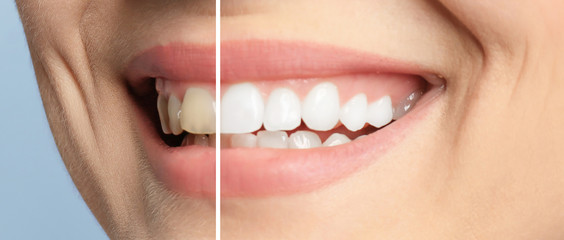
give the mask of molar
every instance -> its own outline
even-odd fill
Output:
[[[409,95],[397,105],[393,112],[393,119],[396,120],[402,117],[412,109],[419,100],[423,94],[423,90],[417,90],[415,91]]]
[[[305,124],[312,130],[323,131],[332,130],[339,121],[339,115],[340,105],[339,94],[336,86],[332,83],[328,82],[324,82],[317,85],[308,93],[302,104],[302,118]]]

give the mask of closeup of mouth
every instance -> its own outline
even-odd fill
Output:
[[[133,59],[126,71],[125,78],[135,101],[139,131],[150,163],[158,180],[174,192],[190,196],[212,197],[215,193],[215,139],[220,136],[221,147],[221,197],[261,197],[313,191],[343,178],[375,161],[400,142],[410,127],[424,118],[426,110],[445,89],[445,81],[440,75],[414,64],[406,63],[369,53],[333,46],[304,42],[261,40],[221,42],[221,103],[217,109],[215,99],[215,46],[175,43],[151,48]],[[220,135],[215,132],[216,112],[220,112]]]

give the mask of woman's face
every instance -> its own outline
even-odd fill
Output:
[[[435,1],[413,0],[367,1],[306,0],[236,1],[222,0],[221,7],[221,111],[221,230],[224,239],[411,239],[416,238],[443,239],[562,239],[564,218],[564,158],[558,146],[564,146],[564,20],[564,2],[552,0],[532,1]],[[49,122],[64,161],[81,194],[111,238],[145,239],[213,238],[215,226],[214,175],[215,104],[215,1],[202,1],[34,1],[22,0],[18,3]],[[320,144],[345,143],[327,148],[315,145]],[[273,149],[283,143],[285,149]],[[306,146],[312,149],[288,149]]]

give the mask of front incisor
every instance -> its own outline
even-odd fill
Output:
[[[216,132],[215,125],[216,117],[215,100],[207,90],[200,88],[188,88],[185,93],[181,109],[180,122],[181,128],[190,133],[197,134],[212,134]]]

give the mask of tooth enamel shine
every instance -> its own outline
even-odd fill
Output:
[[[323,146],[319,137],[316,133],[309,131],[298,131],[292,134],[291,133],[289,140],[288,147],[292,149],[306,149],[318,147]]]
[[[264,128],[269,131],[292,130],[298,127],[301,122],[301,105],[300,100],[296,94],[291,90],[287,88],[277,88],[270,93],[265,109],[264,118]]]
[[[304,122],[310,129],[320,131],[328,131],[335,127],[339,120],[339,115],[340,105],[339,94],[336,86],[332,83],[328,82],[324,82],[317,85],[308,93],[302,104],[302,118]]]
[[[224,94],[221,101],[221,132],[230,134],[247,133],[253,132],[261,128],[263,123],[264,109],[264,103],[261,95],[258,89],[252,83],[243,83],[232,85]]]
[[[375,102],[371,103],[368,107],[367,114],[367,122],[371,125],[378,128],[382,127],[392,121],[393,113],[392,102],[390,96],[384,96]]]
[[[366,122],[367,108],[367,97],[364,93],[360,93],[351,98],[341,109],[340,114],[340,120],[346,128],[353,132],[361,129],[365,126]]]

